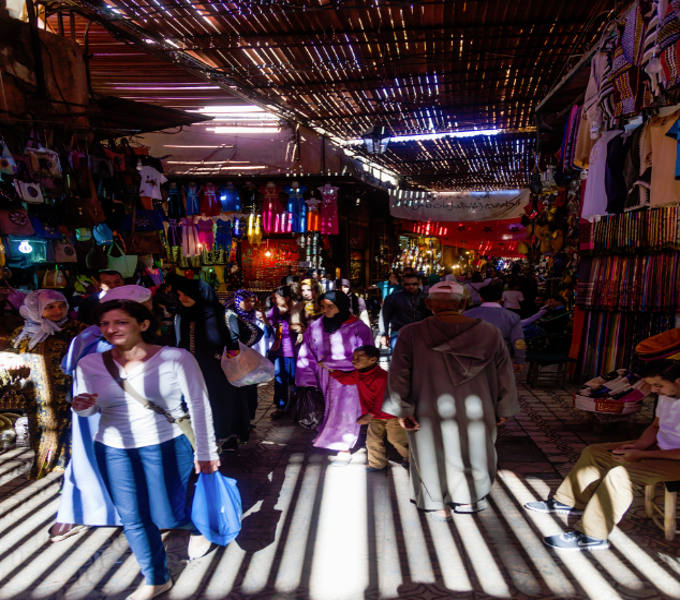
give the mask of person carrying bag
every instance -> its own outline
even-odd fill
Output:
[[[98,411],[101,415],[99,427],[94,439],[94,449],[99,472],[122,522],[125,535],[145,577],[145,583],[127,600],[146,600],[156,597],[173,587],[159,530],[191,527],[191,511],[186,501],[191,471],[207,475],[215,473],[220,465],[205,382],[197,362],[189,352],[179,348],[157,346],[148,342],[153,317],[146,307],[136,302],[125,300],[113,300],[100,305],[98,319],[102,336],[114,347],[109,353],[87,355],[79,361],[76,371],[72,408],[79,416],[89,416]],[[209,539],[195,532],[191,537],[188,549],[189,558],[196,558],[208,552],[211,544]],[[195,451],[185,433],[192,424],[195,435]],[[183,404],[188,408],[192,423],[187,420]]]

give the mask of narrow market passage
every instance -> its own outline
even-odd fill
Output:
[[[680,598],[680,561],[677,557],[677,541],[670,544],[644,514],[641,496],[611,537],[612,549],[595,553],[562,553],[558,556],[543,545],[541,537],[562,531],[564,517],[528,513],[521,508],[525,502],[544,498],[566,473],[586,444],[603,439],[625,439],[631,433],[614,429],[596,433],[584,413],[571,408],[571,390],[530,388],[520,385],[522,412],[498,434],[500,467],[487,510],[473,516],[455,514],[448,524],[418,512],[409,499],[407,471],[395,462],[388,473],[366,473],[364,449],[355,453],[350,463],[335,462],[325,453],[311,448],[312,433],[291,424],[269,418],[271,388],[261,388],[260,408],[254,438],[235,453],[224,453],[222,471],[238,480],[245,510],[242,533],[230,544],[188,564],[185,532],[166,532],[165,543],[175,585],[163,599],[311,599],[316,600],[474,598]],[[30,450],[18,448],[0,454],[0,599],[77,599],[122,598],[138,586],[142,578],[121,529],[97,527],[58,543],[49,543],[47,532],[57,508],[61,473],[55,472],[40,481],[27,482],[20,474],[30,466]],[[636,431],[651,420],[651,406],[637,415]]]

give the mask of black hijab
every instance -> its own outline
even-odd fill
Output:
[[[337,307],[339,311],[334,317],[328,318],[323,315],[323,324],[324,330],[328,333],[333,333],[339,329],[351,316],[350,309],[350,300],[346,294],[338,290],[332,290],[327,292],[320,297],[319,301],[327,300],[331,302]]]

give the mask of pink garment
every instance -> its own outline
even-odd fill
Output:
[[[330,184],[327,184],[318,188],[322,195],[322,201],[320,213],[320,230],[321,234],[339,234],[339,224],[337,202],[339,188]]]
[[[222,209],[217,194],[217,190],[214,184],[210,183],[206,183],[203,187],[200,205],[201,213],[208,216],[216,216],[220,214]]]
[[[281,233],[286,231],[286,225],[283,209],[279,197],[279,187],[269,182],[267,185],[261,187],[259,191],[263,196],[263,229],[265,233]]]
[[[196,225],[198,232],[198,241],[202,246],[201,251],[203,248],[209,251],[213,248],[214,242],[213,222],[212,219],[199,219]]]
[[[199,242],[198,235],[198,231],[193,217],[186,217],[181,220],[182,244],[182,254],[187,258],[199,255],[200,251],[198,247]]]

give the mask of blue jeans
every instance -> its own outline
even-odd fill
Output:
[[[294,393],[296,364],[296,359],[293,357],[276,357],[274,362],[275,368],[274,402],[277,407],[286,410],[290,408],[290,395]]]
[[[161,444],[130,449],[120,449],[95,442],[95,453],[100,472],[114,504],[120,516],[128,543],[139,564],[148,585],[161,585],[169,579],[165,550],[162,543],[160,529],[171,529],[185,526],[190,520],[190,509],[187,505],[187,485],[193,469],[193,450],[187,438],[183,435]]]

